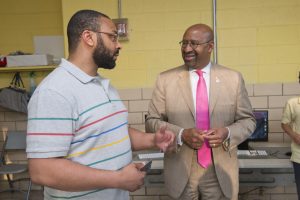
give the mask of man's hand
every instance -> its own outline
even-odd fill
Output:
[[[292,136],[292,139],[295,143],[299,145],[300,143],[300,134],[296,133]]]
[[[127,190],[131,192],[136,191],[136,190],[141,188],[144,183],[144,178],[146,174],[146,172],[143,172],[139,170],[145,165],[142,163],[131,163],[119,171],[120,172],[120,176],[119,187],[121,189]]]
[[[162,126],[155,134],[155,139],[154,137],[155,143],[155,144],[160,150],[164,152],[171,151],[174,147],[175,134],[171,131],[167,130],[167,128],[166,126]]]
[[[300,144],[300,135],[292,129],[291,125],[287,123],[286,124],[282,123],[281,122],[281,126],[283,130],[287,133],[296,144]]]
[[[212,148],[219,147],[221,144],[222,146],[223,141],[226,140],[226,139],[228,135],[228,129],[226,128],[217,128],[213,129],[210,129],[208,132],[208,134],[205,134],[204,137],[208,142],[209,144]]]
[[[183,142],[184,142],[193,149],[199,149],[202,145],[204,141],[204,137],[203,137],[206,133],[207,132],[203,131],[193,128],[189,129],[185,129],[182,134],[182,138]]]

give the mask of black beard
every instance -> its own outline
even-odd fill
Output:
[[[103,41],[101,37],[98,37],[98,44],[96,48],[93,53],[93,59],[95,63],[98,67],[99,68],[108,69],[112,69],[116,66],[116,62],[113,57],[117,54],[119,53],[119,49],[116,50],[113,55],[110,55],[110,51],[104,45]]]

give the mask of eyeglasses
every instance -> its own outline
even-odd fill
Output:
[[[201,45],[208,44],[211,40],[204,42],[202,42],[194,40],[183,40],[178,43],[181,45],[181,48],[186,48],[189,44],[190,46],[194,51],[199,45]]]
[[[116,33],[111,33],[99,31],[93,31],[93,32],[106,34],[107,35],[111,38],[112,38],[112,42],[117,42],[119,39],[119,35]]]

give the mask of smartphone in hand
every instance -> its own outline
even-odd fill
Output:
[[[142,171],[148,172],[151,168],[152,161],[153,160],[149,161],[139,170]]]

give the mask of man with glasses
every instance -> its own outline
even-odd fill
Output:
[[[68,24],[67,31],[69,50],[69,56],[67,60],[63,59],[59,67],[43,80],[32,96],[29,105],[27,137],[27,153],[30,175],[33,182],[45,186],[44,199],[121,200],[129,199],[129,191],[135,191],[142,186],[145,173],[141,171],[143,163],[132,163],[132,150],[138,150],[156,147],[165,152],[174,139],[174,134],[163,127],[154,134],[148,134],[128,127],[128,112],[117,92],[110,83],[108,79],[101,77],[97,72],[98,68],[111,69],[115,67],[121,46],[119,42],[116,27],[109,17],[99,12],[91,10],[81,10],[73,15]]]
[[[146,131],[156,131],[162,123],[167,123],[167,128],[176,133],[177,144],[173,153],[166,154],[164,158],[164,167],[165,185],[169,194],[172,198],[184,200],[226,200],[230,199],[237,200],[239,184],[238,175],[237,145],[246,139],[255,129],[255,120],[242,75],[238,72],[214,63],[210,61],[214,46],[214,37],[212,29],[204,24],[194,24],[186,30],[180,43],[184,65],[165,71],[159,75],[155,86],[146,121]]]

